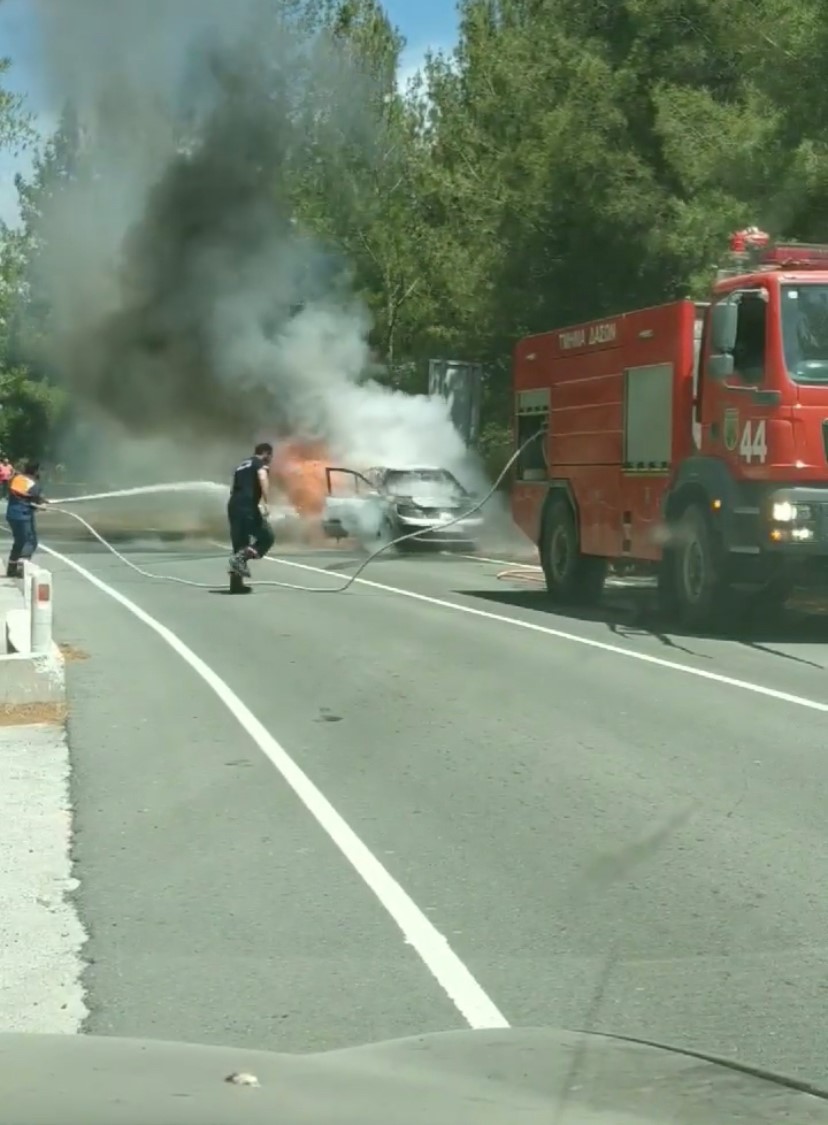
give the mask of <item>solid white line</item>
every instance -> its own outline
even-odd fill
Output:
[[[521,619],[484,610],[409,590],[357,577],[355,583],[442,608],[533,632],[697,678],[822,713],[828,713],[828,703],[818,701],[729,676],[643,653]],[[275,556],[265,556],[267,562],[317,573],[329,579],[334,577],[331,572],[315,566]]]
[[[356,834],[317,787],[228,685],[174,633],[120,592],[68,557],[43,545],[43,550],[52,555],[122,606],[165,641],[206,683],[275,767],[300,800],[374,894],[402,932],[406,943],[411,945],[471,1028],[478,1029],[510,1027],[506,1019],[440,933],[405,891]]]

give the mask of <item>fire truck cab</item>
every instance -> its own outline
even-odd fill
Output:
[[[775,245],[753,227],[732,237],[728,265],[720,270],[709,302],[677,301],[525,338],[516,346],[513,370],[516,445],[520,449],[511,492],[514,521],[537,543],[549,595],[561,601],[594,602],[600,595],[609,564],[625,562],[656,570],[662,604],[690,628],[714,625],[729,591],[737,586],[761,590],[764,597],[782,603],[795,585],[822,584],[828,577],[828,246]]]

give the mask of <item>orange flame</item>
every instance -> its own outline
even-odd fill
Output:
[[[322,514],[327,493],[325,469],[331,462],[322,443],[311,443],[295,440],[283,443],[275,449],[271,472],[275,482],[284,492],[288,500],[302,519],[318,520]]]

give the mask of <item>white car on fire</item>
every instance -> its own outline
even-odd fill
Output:
[[[327,494],[322,522],[326,535],[333,538],[356,538],[364,542],[395,540],[402,536],[420,533],[401,545],[401,549],[418,544],[475,548],[484,518],[474,509],[476,500],[447,469],[426,467],[406,468],[373,468],[362,473],[352,469],[329,467],[326,471]]]

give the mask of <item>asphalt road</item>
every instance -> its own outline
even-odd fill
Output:
[[[267,587],[238,598],[141,578],[95,546],[51,544],[163,624],[220,678],[212,687],[152,628],[64,563],[55,560],[58,635],[88,656],[69,663],[78,907],[87,930],[89,1031],[306,1051],[464,1025],[463,1009],[482,997],[511,1024],[600,1029],[725,1055],[826,1084],[828,980],[828,834],[827,619],[754,621],[737,637],[712,639],[664,633],[649,613],[646,590],[613,589],[604,612],[579,617],[549,613],[541,593],[524,582],[498,579],[498,564],[444,556],[378,560],[347,593],[328,596]],[[308,796],[293,789],[213,688],[239,698],[336,812],[316,810],[329,823],[349,825],[369,851],[347,857],[307,809]],[[224,554],[203,546],[131,550],[130,559],[159,572],[223,586]],[[258,564],[258,577],[323,587],[337,584],[349,556],[332,550]],[[408,943],[386,908],[396,893],[379,878],[379,898],[363,879],[373,860],[413,899]],[[432,946],[430,968],[417,952],[429,944],[428,921],[445,936],[457,960]]]

